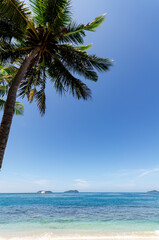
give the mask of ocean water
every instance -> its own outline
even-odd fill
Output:
[[[122,239],[159,239],[159,194],[151,193],[88,193],[70,194],[72,193],[34,194],[27,193],[25,194],[0,194],[0,239],[44,239]]]

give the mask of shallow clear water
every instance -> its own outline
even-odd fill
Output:
[[[33,231],[50,232],[54,233],[61,232],[96,232],[101,233],[118,232],[155,232],[159,231],[159,194],[147,193],[86,193],[72,194],[54,193],[52,194],[0,194],[0,234],[7,232]]]

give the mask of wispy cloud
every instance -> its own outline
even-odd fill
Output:
[[[139,177],[143,177],[152,173],[154,173],[159,172],[159,168],[154,168],[150,169],[123,169],[119,170],[119,172],[117,174],[122,177],[131,176],[135,177],[136,175],[137,179]]]
[[[159,172],[159,168],[153,168],[155,169],[150,169],[146,170],[139,175],[139,177],[143,177],[147,175],[152,173]]]
[[[73,185],[76,187],[81,189],[85,189],[90,186],[89,182],[83,179],[74,179],[75,184]]]

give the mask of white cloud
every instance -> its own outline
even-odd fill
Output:
[[[152,169],[146,170],[139,175],[139,177],[143,177],[147,175],[155,172],[159,172],[159,168],[156,168]]]

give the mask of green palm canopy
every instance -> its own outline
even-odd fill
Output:
[[[8,94],[8,90],[10,86],[11,82],[11,81],[18,70],[18,68],[12,65],[11,65],[4,66],[0,66],[0,111],[3,111],[5,108],[6,100],[4,99],[7,94]],[[16,101],[14,109],[14,114],[17,115],[23,115],[24,113],[24,108],[23,104],[22,104],[18,101]]]
[[[12,62],[18,59],[21,65],[11,84],[0,129],[0,168],[2,161],[4,152],[2,151],[1,146],[7,143],[9,129],[5,133],[6,123],[11,125],[12,120],[11,111],[13,111],[18,90],[21,97],[27,96],[29,102],[35,99],[42,115],[45,113],[45,88],[47,79],[51,80],[56,90],[61,94],[67,92],[71,93],[75,98],[87,100],[91,95],[91,91],[77,76],[81,76],[92,81],[97,81],[98,76],[96,71],[108,71],[113,62],[107,58],[101,58],[94,55],[88,55],[87,51],[91,45],[83,46],[86,31],[95,31],[98,26],[104,21],[105,15],[98,16],[91,22],[87,24],[77,24],[72,21],[72,16],[70,6],[71,0],[30,0],[30,4],[31,10],[22,2],[18,0],[0,0],[0,60],[1,64]]]

